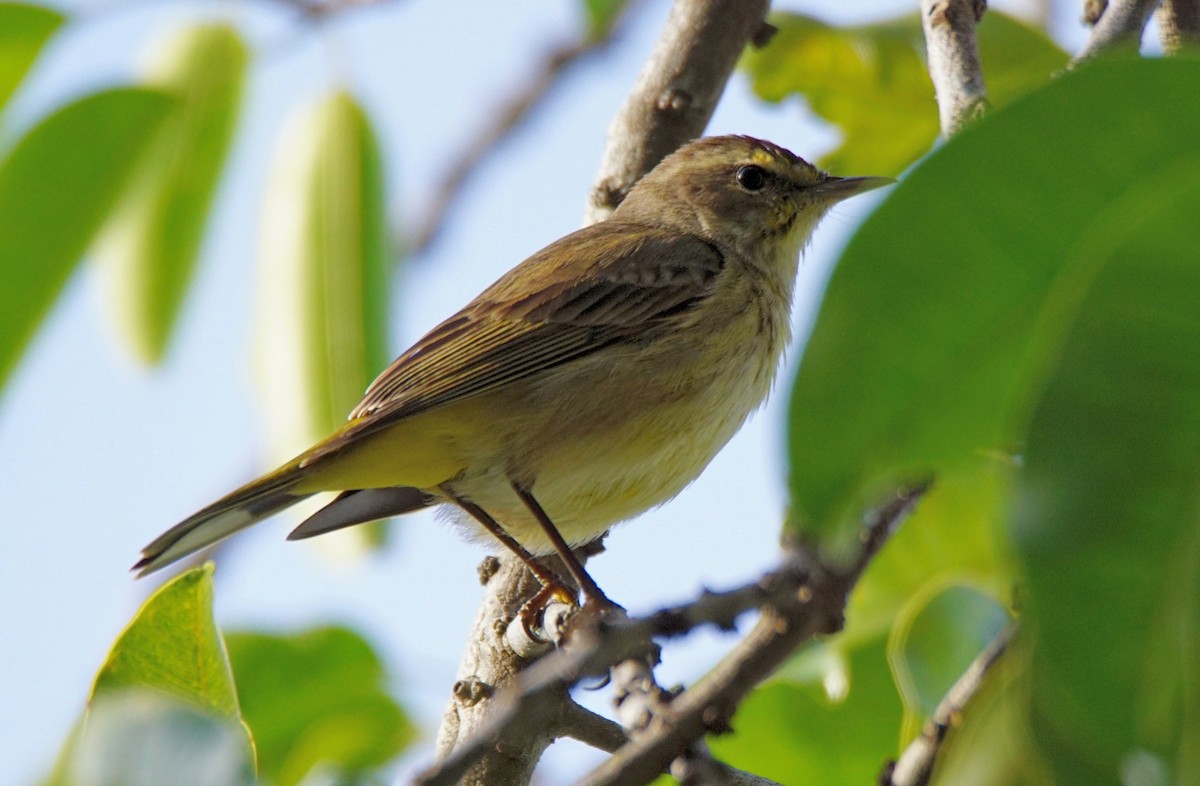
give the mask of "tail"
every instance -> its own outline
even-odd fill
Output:
[[[142,549],[142,557],[133,567],[140,577],[147,575],[219,541],[310,496],[312,492],[301,492],[292,490],[304,476],[297,460],[244,486],[196,513],[173,527]]]

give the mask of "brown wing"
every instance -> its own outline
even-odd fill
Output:
[[[606,222],[578,231],[554,243],[509,272],[459,312],[438,326],[393,362],[370,386],[351,416],[351,422],[317,452],[320,456],[395,420],[502,386],[579,358],[615,342],[635,339],[708,296],[724,262],[718,250],[699,238],[643,227]]]

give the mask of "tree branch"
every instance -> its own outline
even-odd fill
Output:
[[[982,686],[985,677],[1005,652],[1015,633],[1015,624],[1004,628],[977,657],[959,679],[950,689],[918,737],[907,747],[898,760],[887,765],[879,779],[880,786],[926,786],[929,782],[935,763],[950,729],[960,722],[963,711]]]
[[[703,133],[738,59],[748,42],[765,43],[764,20],[770,0],[676,0],[658,43],[627,100],[609,127],[606,151],[585,211],[585,225],[603,220],[616,208],[637,180],[678,147]]]
[[[929,71],[932,79],[939,108],[940,124],[943,137],[948,138],[959,131],[965,124],[985,111],[987,106],[987,94],[974,30],[987,8],[986,0],[921,0],[922,23],[926,43]]]
[[[1164,51],[1169,55],[1178,54],[1186,48],[1200,46],[1200,0],[1163,0],[1158,12],[1158,19],[1160,38]]]
[[[1128,48],[1134,51],[1138,51],[1145,26],[1158,4],[1158,0],[1113,0],[1107,3],[1095,24],[1088,41],[1072,60],[1072,66],[1106,51],[1123,48]]]

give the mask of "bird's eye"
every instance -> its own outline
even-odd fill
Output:
[[[761,167],[754,165],[746,165],[739,168],[736,173],[736,178],[739,185],[749,191],[757,191],[762,189],[766,183],[767,178],[766,173]]]

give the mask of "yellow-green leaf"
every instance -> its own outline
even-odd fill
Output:
[[[779,102],[799,94],[816,114],[839,127],[843,134],[842,145],[820,159],[821,165],[837,173],[891,175],[899,173],[931,148],[938,135],[938,113],[932,86],[923,57],[923,35],[917,14],[862,26],[836,27],[801,14],[779,14],[771,20],[780,30],[765,49],[749,51],[743,62],[756,93],[765,100]],[[1067,63],[1067,55],[1042,33],[995,11],[988,13],[978,28],[979,46],[991,103],[1002,104],[1042,82]]]
[[[259,259],[259,290],[257,344],[259,383],[275,454],[287,458],[336,429],[389,358],[386,348],[388,267],[380,154],[366,114],[350,95],[338,91],[290,118],[273,163],[264,206]]]
[[[151,688],[174,696],[208,713],[222,718],[239,719],[237,697],[224,645],[212,615],[212,567],[210,563],[181,574],[156,591],[145,603],[114,645],[93,684],[92,699],[117,690],[133,687]]]
[[[207,23],[182,28],[156,42],[145,73],[145,82],[177,95],[180,99],[151,145],[115,216],[107,224],[95,251],[102,268],[112,316],[138,356],[149,364],[159,362],[165,353],[193,273],[202,243],[207,216],[234,134],[249,54],[237,31],[228,25]]]
[[[119,88],[98,92],[62,107],[33,128],[0,160],[0,300],[0,384],[3,383],[109,211],[173,101],[158,90]]]
[[[49,8],[12,2],[0,2],[0,110],[4,106],[33,64],[45,43],[64,21],[63,15]]]

